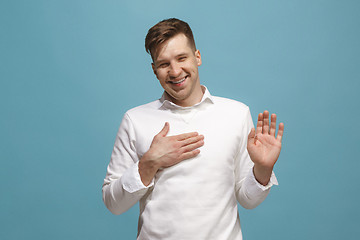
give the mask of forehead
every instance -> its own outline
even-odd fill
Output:
[[[154,61],[158,61],[183,54],[188,54],[193,52],[193,50],[190,45],[188,38],[183,34],[179,34],[162,43],[164,44],[159,45],[154,55]]]

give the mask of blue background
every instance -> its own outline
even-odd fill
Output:
[[[136,239],[138,206],[119,216],[112,215],[102,203],[101,188],[119,124],[126,109],[160,98],[162,90],[150,67],[151,59],[144,51],[144,39],[148,28],[164,18],[177,17],[190,23],[195,35],[197,46],[201,50],[203,63],[200,69],[200,78],[213,94],[239,100],[250,106],[255,120],[258,112],[267,109],[278,114],[278,119],[286,123],[283,150],[275,169],[280,185],[273,188],[267,200],[255,210],[240,210],[244,239],[354,239],[360,235],[359,180],[359,102],[358,97],[360,74],[360,2],[327,0],[302,1],[298,0],[214,1],[91,1],[69,0],[65,1],[43,0],[31,1],[1,0],[0,5],[0,138],[0,188],[0,239]]]

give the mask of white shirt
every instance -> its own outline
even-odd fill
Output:
[[[138,239],[167,239],[172,240],[191,239],[198,240],[207,239],[221,240],[242,239],[240,224],[237,206],[237,201],[245,208],[253,208],[260,204],[267,196],[272,185],[277,185],[276,177],[273,173],[269,183],[266,187],[257,182],[252,171],[253,164],[247,152],[247,137],[253,125],[249,109],[246,105],[236,101],[211,95],[205,87],[205,92],[201,102],[191,107],[180,107],[166,99],[165,92],[161,99],[132,109],[125,114],[119,129],[103,186],[103,200],[108,209],[115,214],[121,214],[140,200],[140,211],[138,231]],[[170,126],[169,136],[195,131],[203,135],[205,144],[200,149],[200,154],[194,158],[183,161],[171,167],[159,170],[149,186],[143,186],[138,170],[138,161],[149,148],[153,138],[163,127],[165,122],[169,122]]]

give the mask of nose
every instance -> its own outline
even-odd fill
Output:
[[[181,71],[181,66],[177,63],[172,63],[170,64],[169,75],[170,77],[174,78],[178,77],[181,73],[182,69]]]

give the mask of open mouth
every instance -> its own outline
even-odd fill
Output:
[[[188,76],[185,76],[185,77],[177,81],[168,81],[171,83],[176,85],[180,85],[186,80]]]

